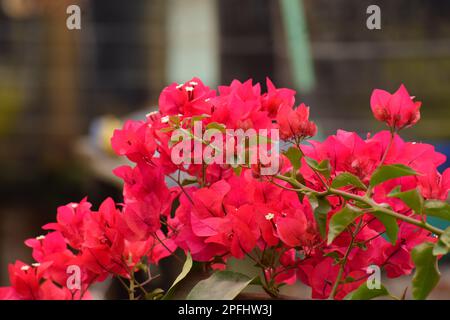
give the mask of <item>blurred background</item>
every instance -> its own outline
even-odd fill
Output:
[[[161,88],[174,81],[184,82],[196,75],[211,86],[228,83],[233,79],[263,81],[268,75],[277,86],[295,88],[298,93],[297,99],[311,106],[312,117],[318,124],[322,136],[343,128],[364,134],[384,128],[372,118],[369,101],[372,88],[381,88],[393,92],[403,82],[410,92],[423,102],[422,119],[415,127],[404,132],[406,138],[435,144],[440,151],[450,156],[450,1],[428,0],[333,0],[135,0],[131,1],[57,0],[0,0],[0,285],[7,285],[7,264],[18,258],[29,262],[30,252],[23,244],[24,239],[41,234],[40,225],[55,219],[56,206],[72,201],[78,201],[87,194],[96,207],[104,197],[111,195],[120,201],[121,188],[109,172],[122,161],[112,156],[109,146],[109,138],[113,129],[120,126],[123,118],[141,117],[155,108]],[[66,26],[67,8],[71,3],[81,7],[81,30],[68,30]],[[366,26],[367,6],[377,4],[381,10],[381,30],[369,30]],[[444,270],[444,280],[434,297],[450,299],[450,272]]]

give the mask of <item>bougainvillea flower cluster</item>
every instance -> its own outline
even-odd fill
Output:
[[[45,234],[25,241],[26,245],[31,248],[33,261],[29,264],[19,261],[9,266],[10,286],[0,288],[0,299],[89,299],[89,286],[114,276],[129,284],[130,297],[145,287],[136,282],[135,274],[177,252],[183,252],[212,273],[228,268],[230,259],[251,259],[259,269],[262,287],[271,296],[277,296],[282,285],[300,282],[312,289],[312,298],[330,298],[342,299],[361,287],[370,275],[366,271],[370,265],[378,265],[389,278],[410,274],[416,266],[414,256],[423,253],[417,247],[431,246],[436,258],[448,252],[448,230],[443,231],[427,223],[426,214],[444,217],[450,185],[450,168],[441,173],[438,169],[445,161],[445,157],[428,144],[404,141],[397,133],[402,129],[415,124],[420,118],[420,102],[415,102],[403,85],[393,95],[383,90],[374,90],[370,102],[375,119],[386,123],[389,129],[363,138],[356,133],[341,130],[321,141],[311,139],[317,132],[316,124],[310,120],[310,109],[303,102],[296,107],[294,90],[276,87],[267,79],[267,92],[261,92],[260,83],[234,81],[228,86],[211,89],[196,78],[182,84],[173,83],[162,91],[159,100],[159,109],[140,121],[130,120],[114,133],[111,143],[117,155],[128,157],[130,164],[114,169],[114,174],[123,180],[123,198],[117,203],[108,197],[95,211],[86,199],[59,207],[55,222],[44,225]],[[179,130],[191,135],[195,122],[201,122],[203,128],[230,129],[279,130],[281,139],[289,146],[279,154],[279,171],[271,175],[262,175],[258,165],[192,162],[176,164],[172,161],[172,151],[180,141],[172,139],[172,132]],[[78,266],[81,275],[80,286],[70,286],[69,266]],[[203,148],[208,148],[208,143],[200,141]]]

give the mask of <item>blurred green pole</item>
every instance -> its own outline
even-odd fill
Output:
[[[292,69],[294,83],[300,92],[307,93],[309,92],[314,88],[315,82],[313,63],[311,55],[310,46],[302,0],[280,0],[282,21],[285,29],[289,58]]]

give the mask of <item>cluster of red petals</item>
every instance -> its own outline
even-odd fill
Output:
[[[416,124],[419,119],[420,121],[420,112],[421,102],[415,102],[408,92],[404,85],[401,85],[397,91],[393,94],[391,94],[384,90],[377,89],[373,91],[370,102],[373,114],[376,119],[387,124],[392,130],[399,130]]]
[[[285,106],[281,107],[277,116],[277,122],[279,126],[280,134],[280,138],[287,140],[294,137],[302,137],[302,138],[315,136],[317,132],[317,128],[314,122],[308,120],[309,118],[309,107],[302,103],[294,111],[290,106]]]
[[[228,165],[175,165],[171,160],[170,122],[174,115],[186,127],[195,116],[206,126],[214,121],[232,129],[279,129],[282,140],[299,142],[317,133],[316,125],[309,120],[309,108],[302,104],[295,109],[295,91],[276,87],[267,79],[267,92],[261,94],[261,87],[250,80],[243,83],[235,80],[228,86],[220,86],[217,91],[209,88],[197,77],[183,84],[173,84],[165,88],[160,95],[158,111],[151,113],[143,121],[129,121],[112,136],[112,147],[118,155],[127,157],[133,164],[117,168],[114,173],[124,181],[123,202],[118,206],[109,198],[95,212],[87,199],[58,208],[56,222],[45,225],[48,235],[27,240],[35,263],[28,265],[18,261],[9,269],[11,286],[0,289],[0,298],[21,299],[77,299],[89,297],[87,290],[92,283],[102,281],[110,275],[129,276],[144,257],[155,264],[178,248],[190,253],[194,260],[209,263],[214,268],[223,268],[231,257],[239,259],[258,253],[272,251],[277,258],[276,266],[265,270],[266,276],[278,283],[291,284],[298,281],[312,287],[312,298],[328,298],[340,267],[334,263],[333,255],[343,256],[350,240],[350,233],[343,232],[329,245],[320,235],[310,200],[286,189],[287,183],[274,184],[267,178],[258,175],[250,168],[243,168],[239,175]],[[318,161],[328,159],[331,166],[331,179],[342,172],[350,172],[367,183],[373,171],[379,166],[385,152],[389,148],[384,160],[385,164],[402,163],[415,169],[420,175],[394,179],[379,185],[373,191],[373,198],[380,203],[388,203],[396,211],[418,219],[402,201],[386,195],[399,184],[402,190],[418,188],[426,199],[446,199],[450,186],[450,170],[440,173],[437,169],[446,159],[429,144],[405,142],[397,134],[391,144],[391,132],[384,131],[364,139],[355,133],[340,130],[322,142],[310,140],[308,145],[301,145],[303,154]],[[354,279],[339,285],[336,298],[340,299],[360,285],[367,277],[366,268],[373,264],[383,267],[390,278],[410,273],[413,268],[410,253],[415,244],[434,239],[428,231],[400,222],[398,241],[393,245],[381,235],[384,227],[369,215],[362,215],[363,227],[354,240],[361,244],[352,251],[345,267],[343,279]],[[376,118],[397,129],[412,125],[419,119],[419,103],[414,103],[403,86],[394,94],[375,89],[370,102]],[[323,190],[322,182],[303,159],[298,174],[303,177],[306,186],[318,191]],[[69,265],[80,266],[82,275],[82,290],[69,290],[66,285],[68,275],[66,271]],[[329,197],[331,207],[329,217],[342,208],[343,202],[337,197]],[[291,170],[291,163],[282,159],[281,175]],[[183,186],[181,177],[196,182]]]
[[[133,230],[127,225],[125,212],[117,208],[113,200],[108,198],[101,205],[98,211],[91,210],[91,205],[85,198],[79,203],[71,203],[58,208],[57,217],[57,222],[45,225],[42,229],[51,231],[45,235],[26,240],[25,244],[32,249],[32,256],[35,262],[28,264],[18,261],[9,267],[10,282],[12,286],[0,288],[0,299],[36,299],[40,300],[57,299],[90,299],[89,287],[96,282],[103,282],[109,275],[128,277],[145,256],[152,263],[157,263],[161,259],[170,255],[176,247],[172,240],[166,238],[159,229],[144,238],[138,240]],[[80,287],[71,287],[71,266],[79,268],[77,272],[81,276]]]
[[[396,134],[390,147],[389,143],[391,134],[387,131],[382,131],[364,140],[356,133],[339,130],[336,135],[332,135],[322,142],[309,141],[310,145],[302,147],[303,152],[308,156],[319,161],[327,159],[331,165],[331,178],[343,172],[349,172],[359,177],[363,182],[368,183],[371,175],[379,164],[387,148],[389,148],[383,164],[404,164],[416,170],[420,175],[403,177],[389,180],[374,188],[373,197],[376,202],[389,204],[395,211],[420,220],[405,203],[398,199],[387,196],[393,189],[400,186],[401,190],[405,191],[417,188],[425,199],[447,199],[450,188],[450,167],[441,174],[437,168],[447,160],[444,155],[435,151],[432,145],[421,143],[405,142]],[[379,235],[384,230],[383,226],[370,215],[365,215],[361,218],[365,227],[358,234],[356,241],[364,243],[364,247],[354,249],[348,259],[345,270],[346,277],[359,278],[360,282],[356,284],[352,282],[341,286],[335,298],[342,298],[351,291],[357,288],[368,277],[364,270],[370,265],[382,266],[388,277],[394,278],[406,274],[410,274],[414,267],[410,257],[410,252],[416,245],[426,241],[434,242],[435,238],[427,231],[409,224],[400,222],[398,239],[395,246]],[[342,233],[331,245],[322,247],[323,252],[337,252],[343,256],[350,240],[350,233]],[[327,283],[333,283],[336,278],[338,269],[333,263],[333,259],[318,259],[321,272],[328,272]],[[307,165],[303,165],[300,170],[309,186],[315,189],[323,188],[315,174]],[[309,280],[313,290],[313,297],[326,298],[330,294],[331,286],[319,287],[325,283],[320,279],[315,288],[314,279]],[[342,208],[342,204],[337,197],[334,202],[330,201],[332,205],[331,214]],[[316,274],[310,269],[305,269],[310,271],[309,276],[314,278]],[[304,270],[304,266],[300,266],[300,270]],[[324,275],[317,274],[317,278]],[[308,273],[301,275],[305,277]]]

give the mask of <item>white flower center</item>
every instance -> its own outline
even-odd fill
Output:
[[[275,215],[273,213],[269,213],[265,215],[266,220],[272,220],[273,219]]]
[[[169,116],[165,116],[161,118],[161,122],[164,123],[168,123],[169,121]]]

